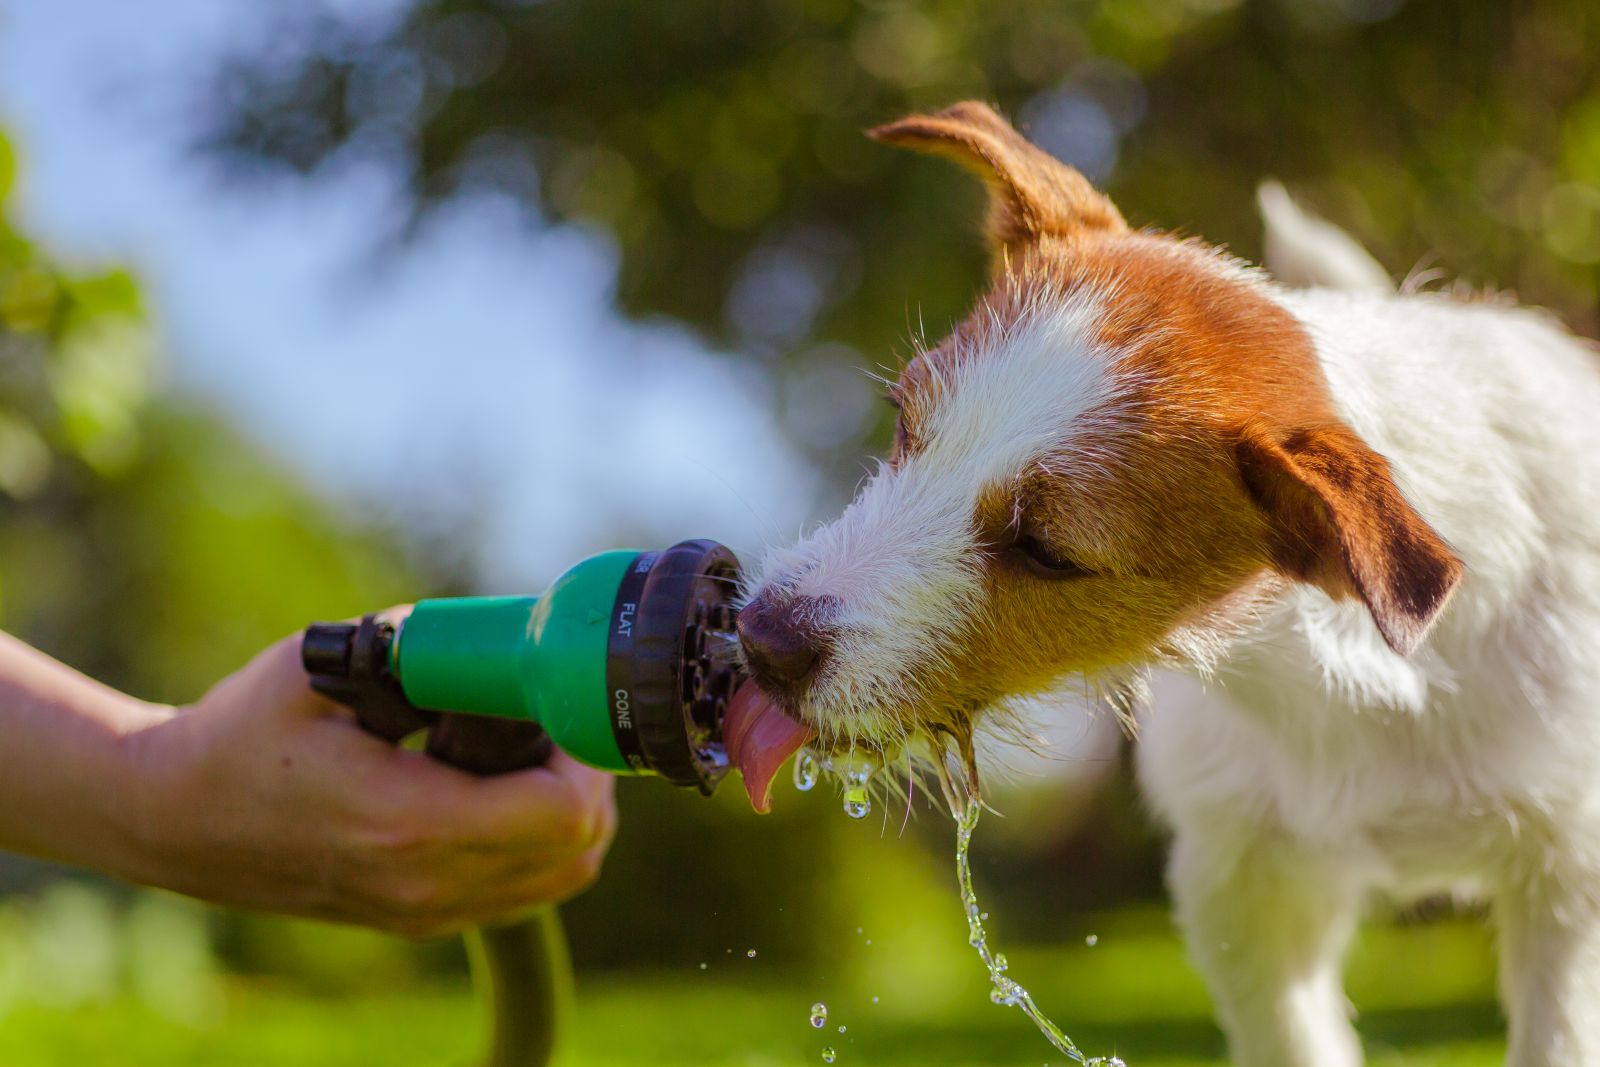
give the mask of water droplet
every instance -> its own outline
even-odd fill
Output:
[[[809,791],[816,785],[819,778],[819,771],[818,762],[814,753],[809,748],[802,748],[796,756],[793,767],[793,779],[796,789],[803,792]]]
[[[847,1026],[842,1024],[837,1027],[837,1031],[842,1034],[847,1032]]]
[[[996,976],[994,985],[990,993],[990,1000],[997,1005],[1014,1006],[1019,1002],[1022,991],[1020,986],[1015,982],[1002,976]]]
[[[811,1026],[818,1029],[823,1028],[827,1020],[828,1009],[824,1002],[816,1002],[811,1008],[809,1019]]]
[[[1089,934],[1085,939],[1085,944],[1089,947],[1095,947],[1098,942],[1098,935],[1094,934]]]
[[[871,812],[871,804],[864,786],[858,785],[853,785],[845,791],[843,806],[845,814],[851,818],[859,820],[864,818]]]
[[[699,969],[703,971],[707,970],[708,966],[707,962],[701,962],[699,965]]]
[[[757,950],[751,947],[746,954],[748,958],[755,958],[757,955]]]
[[[1009,962],[1007,956],[1003,953],[996,953],[993,959],[993,969],[997,972],[1003,973],[1009,969]]]
[[[871,999],[871,1003],[878,1004],[880,999],[878,995],[874,995]]]
[[[835,1062],[836,1056],[835,1050],[831,1046],[827,1046],[822,1049],[821,1057],[825,1063],[831,1063]]]

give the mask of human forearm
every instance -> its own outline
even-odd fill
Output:
[[[0,632],[0,848],[89,867],[122,877],[140,877],[137,831],[142,787],[133,769],[131,740],[141,729],[173,713],[170,709],[142,702],[96,682],[6,634]]]

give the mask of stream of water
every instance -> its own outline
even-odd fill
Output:
[[[984,924],[987,914],[981,910],[973,885],[970,860],[971,839],[982,807],[975,799],[967,799],[960,807],[957,817],[956,867],[961,898],[966,913],[970,943],[977,951],[989,974],[992,983],[991,998],[995,1004],[1017,1007],[1030,1019],[1049,1043],[1072,1061],[1085,1067],[1127,1067],[1119,1057],[1087,1057],[1066,1033],[1038,1008],[1028,990],[1008,975],[1008,963],[1005,954],[992,950]]]
[[[1018,1008],[1030,1019],[1051,1045],[1081,1067],[1127,1067],[1119,1057],[1089,1057],[1037,1006],[1028,990],[1007,974],[1009,965],[1005,955],[992,949],[984,924],[988,916],[979,905],[973,883],[970,859],[971,839],[981,811],[981,803],[954,788],[954,780],[947,768],[941,782],[956,816],[957,834],[956,863],[959,889],[968,924],[969,940],[987,969],[992,983],[990,997],[995,1004]],[[871,761],[852,753],[842,768],[829,758],[820,758],[807,746],[797,753],[793,769],[795,786],[803,792],[814,788],[823,772],[837,775],[845,786],[844,811],[853,819],[862,819],[872,810],[866,787],[878,767]],[[827,1021],[826,1005],[819,1003],[812,1007],[811,1026],[821,1028]],[[834,1049],[824,1049],[824,1061],[833,1063]]]

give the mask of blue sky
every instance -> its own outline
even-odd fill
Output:
[[[612,308],[615,257],[605,240],[569,227],[529,234],[509,205],[484,198],[455,205],[428,224],[412,247],[373,262],[374,240],[395,205],[384,174],[354,171],[323,181],[243,189],[223,185],[185,153],[182,113],[197,74],[228,44],[265,31],[256,7],[205,0],[0,0],[0,122],[15,140],[23,166],[16,210],[23,226],[61,258],[75,264],[128,263],[143,279],[162,332],[171,387],[203,398],[275,454],[304,471],[332,500],[355,500],[480,531],[486,584],[507,587],[542,582],[566,563],[624,538],[660,544],[688,536],[714,536],[748,556],[766,542],[788,540],[830,500],[816,473],[776,432],[774,386],[758,369],[711,352],[680,327],[623,321]],[[326,5],[381,19],[391,0],[323,0]]]

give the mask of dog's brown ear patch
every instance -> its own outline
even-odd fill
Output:
[[[987,104],[966,100],[933,115],[913,115],[867,132],[875,140],[951,159],[981,177],[990,189],[990,239],[1005,247],[1048,234],[1067,236],[1087,230],[1124,231],[1128,228],[1117,208],[1079,173],[1026,140]]]
[[[1448,546],[1407,502],[1393,481],[1387,461],[1346,428],[1338,425],[1277,436],[1263,429],[1247,430],[1236,446],[1241,475],[1249,493],[1270,519],[1272,563],[1283,574],[1319,586],[1336,598],[1359,594],[1390,647],[1407,656],[1420,644],[1462,575],[1463,566]]]

